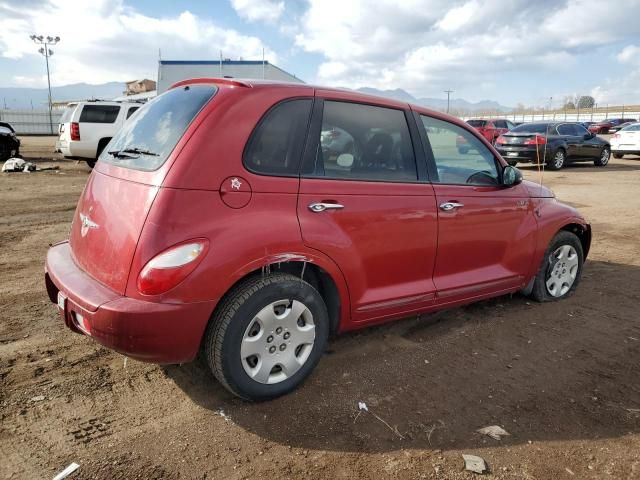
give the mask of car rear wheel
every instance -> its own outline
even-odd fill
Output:
[[[226,297],[215,313],[207,330],[203,346],[206,359],[216,378],[232,393],[247,400],[267,400],[287,393],[299,386],[309,375],[318,362],[327,342],[329,323],[326,307],[321,296],[312,285],[290,274],[276,273],[271,275],[251,278],[235,287]]]
[[[614,158],[619,159],[623,158],[624,154],[619,153],[615,153],[613,154]]]
[[[561,169],[564,165],[566,159],[566,155],[564,150],[560,149],[555,152],[555,153],[552,159],[547,163],[547,167],[551,170],[557,170]]]
[[[608,147],[604,147],[601,152],[600,156],[598,159],[594,160],[594,165],[597,166],[605,166],[609,163],[610,155],[610,150]]]
[[[531,297],[537,301],[542,302],[559,300],[572,294],[578,286],[581,276],[584,258],[581,242],[575,234],[565,231],[561,231],[553,238],[546,252],[541,266],[534,280]]]

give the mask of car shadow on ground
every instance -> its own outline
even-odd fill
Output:
[[[640,284],[640,267],[602,262],[587,262],[581,286],[573,297],[560,302],[538,304],[516,294],[420,318],[413,318],[335,338],[310,379],[295,392],[270,402],[250,403],[234,398],[216,381],[203,363],[166,367],[164,371],[197,405],[214,412],[223,411],[235,424],[259,436],[291,447],[363,452],[389,451],[403,448],[450,449],[477,447],[499,443],[475,432],[480,427],[499,424],[511,434],[500,442],[505,446],[533,441],[619,437],[640,431],[640,329],[637,311],[640,294],[630,286]],[[369,412],[359,412],[358,403],[365,402]]]
[[[560,171],[552,171],[547,168],[544,169],[545,172],[560,173],[567,171],[573,172],[592,172],[593,170],[597,170],[605,172],[617,171],[624,172],[640,170],[640,157],[626,157],[623,159],[611,159],[608,165],[604,167],[597,167],[591,162],[583,162],[567,163]],[[538,172],[538,166],[534,164],[524,164],[520,163],[515,166],[525,172]]]

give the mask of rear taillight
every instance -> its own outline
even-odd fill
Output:
[[[73,122],[69,125],[71,125],[70,133],[70,137],[72,141],[79,141],[80,139],[80,132],[79,123],[75,122]]]
[[[529,139],[524,142],[525,145],[543,145],[547,143],[546,137],[540,135],[536,135],[535,137]]]
[[[496,140],[495,144],[500,144],[502,145],[507,143],[507,142],[506,138],[502,135],[500,135]]]
[[[209,244],[208,240],[204,239],[197,239],[174,246],[157,255],[146,264],[139,274],[137,282],[137,287],[140,293],[144,295],[155,295],[163,293],[173,288],[185,279],[189,274],[193,272],[205,255]]]

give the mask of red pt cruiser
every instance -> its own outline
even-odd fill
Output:
[[[105,148],[88,180],[75,212],[69,240],[50,247],[46,261],[46,287],[68,328],[135,359],[161,363],[189,362],[202,350],[216,378],[233,393],[246,399],[269,399],[290,391],[301,383],[316,366],[330,335],[416,314],[464,304],[521,290],[538,301],[557,300],[572,294],[578,284],[591,239],[590,226],[576,210],[557,201],[548,189],[522,180],[520,172],[507,164],[477,130],[452,117],[398,101],[306,85],[218,79],[197,79],[181,82],[139,110]],[[323,132],[337,130],[347,137],[338,149]],[[461,155],[456,148],[457,137],[464,137],[470,151]]]

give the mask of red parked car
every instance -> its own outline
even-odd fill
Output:
[[[571,294],[578,284],[591,239],[591,227],[575,209],[557,201],[548,189],[524,180],[477,131],[451,116],[393,100],[306,85],[223,79],[195,79],[181,82],[141,108],[103,150],[78,203],[69,239],[49,248],[45,276],[48,293],[69,328],[125,355],[155,363],[190,362],[201,350],[218,380],[230,391],[246,399],[269,399],[293,390],[310,374],[322,355],[330,335],[412,315],[521,291],[539,301],[558,300]],[[325,148],[322,132],[337,130],[349,137],[338,150]],[[456,150],[456,137],[462,136],[471,148],[464,156]]]
[[[469,119],[466,123],[473,127],[485,138],[491,143],[494,144],[496,139],[501,135],[513,129],[515,126],[512,122],[506,119]],[[468,147],[462,147],[468,149]]]

